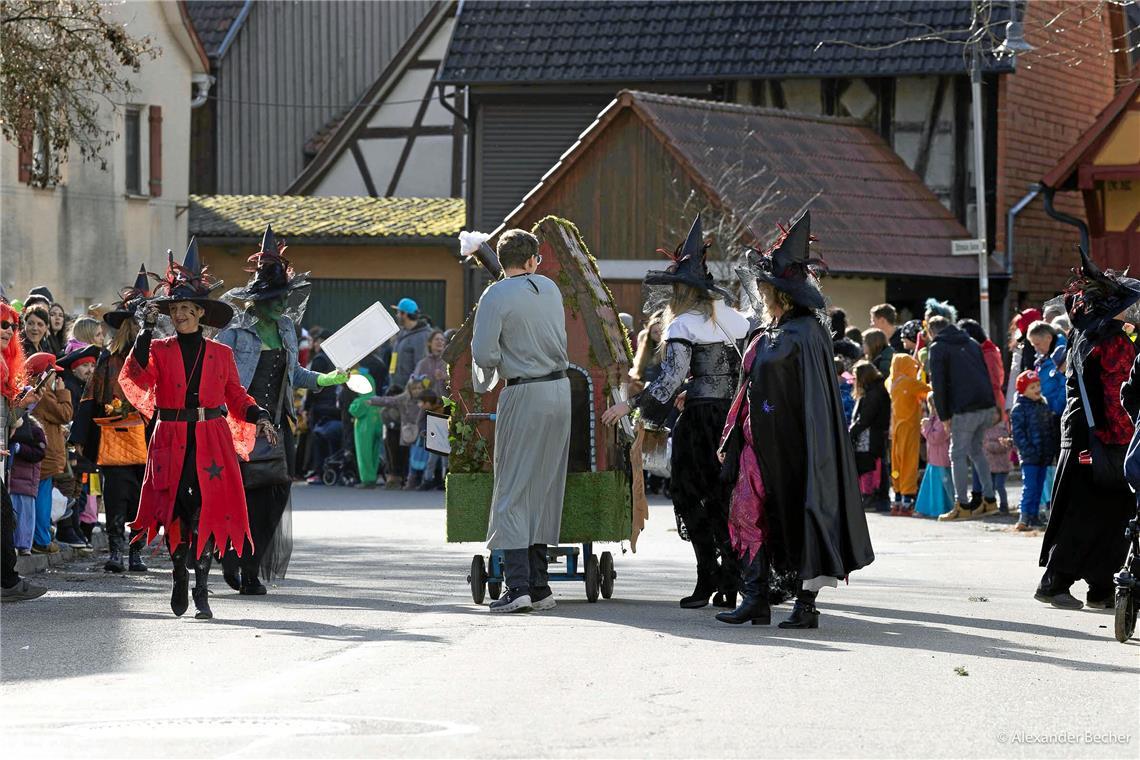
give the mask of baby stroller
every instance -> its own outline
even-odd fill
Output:
[[[1137,594],[1140,589],[1140,502],[1136,512],[1130,520],[1125,531],[1129,541],[1129,550],[1123,566],[1113,579],[1116,587],[1115,600],[1115,622],[1114,631],[1116,639],[1122,643],[1127,642],[1134,632],[1137,618]]]
[[[327,486],[353,486],[359,482],[357,466],[353,452],[346,448],[342,448],[325,459],[321,475],[323,484]]]

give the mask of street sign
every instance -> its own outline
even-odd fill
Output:
[[[977,256],[986,252],[986,241],[979,239],[969,239],[965,240],[956,240],[952,241],[952,249],[951,254],[954,256]]]

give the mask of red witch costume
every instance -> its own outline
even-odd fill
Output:
[[[127,399],[148,419],[158,417],[151,439],[138,512],[130,527],[144,535],[149,543],[163,528],[174,565],[174,588],[170,605],[177,616],[187,609],[188,565],[195,569],[196,581],[193,596],[199,619],[212,617],[207,598],[207,582],[213,549],[224,552],[230,545],[240,554],[251,537],[239,464],[253,446],[256,421],[265,414],[240,384],[231,348],[202,336],[201,330],[153,340],[149,326],[141,332],[130,357],[124,365],[119,380]],[[208,299],[212,284],[199,264],[196,242],[192,240],[183,266],[170,263],[167,273],[156,288],[158,310],[168,313],[171,304],[187,300],[207,309],[200,322],[208,327],[224,327],[233,315],[229,305]]]

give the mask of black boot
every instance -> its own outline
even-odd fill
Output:
[[[267,587],[259,581],[257,570],[251,572],[243,567],[241,578],[241,584],[239,592],[242,595],[267,595]]]
[[[192,592],[192,597],[196,610],[195,619],[212,619],[213,615],[209,604],[208,577],[212,561],[212,549],[206,548],[201,557],[192,560],[195,572],[195,586]]]
[[[802,590],[802,581],[800,586],[792,612],[787,619],[779,624],[778,628],[789,629],[818,629],[819,613],[815,605],[816,592]]]
[[[236,591],[241,591],[242,585],[242,578],[239,560],[234,549],[231,547],[222,556],[221,561],[223,572],[223,579],[229,587]]]
[[[693,546],[697,561],[697,581],[696,586],[692,594],[680,600],[680,607],[687,609],[697,609],[706,606],[711,598],[718,589],[718,581],[720,569],[717,562],[715,544],[710,540],[706,542],[694,536],[690,536]]]
[[[730,624],[741,624],[749,621],[754,625],[768,625],[771,621],[771,613],[768,597],[768,565],[766,557],[762,548],[757,550],[754,558],[743,570],[743,598],[739,606],[729,612],[718,613],[715,619]]]
[[[170,604],[173,612],[177,617],[185,613],[189,605],[188,595],[189,577],[186,564],[187,552],[187,547],[184,542],[170,554],[173,564],[173,587]]]
[[[129,550],[128,559],[128,569],[132,572],[147,572],[148,568],[141,558],[141,547],[136,545],[132,545]]]
[[[718,576],[718,590],[712,601],[713,606],[729,609],[737,607],[737,597],[741,587],[741,581],[744,571],[731,546],[728,542],[722,542],[720,548],[720,562]]]
[[[124,572],[126,568],[124,565],[121,551],[117,549],[111,549],[109,555],[109,557],[104,566],[104,572],[120,573]]]

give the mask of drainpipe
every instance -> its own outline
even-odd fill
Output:
[[[195,93],[190,105],[192,109],[200,108],[207,100],[210,89],[216,80],[213,76],[206,74],[196,74],[192,76],[192,83],[195,89]]]
[[[469,126],[468,118],[449,103],[445,95],[445,85],[442,83],[436,83],[437,95],[439,102],[443,108],[455,116],[465,127]]]
[[[1089,238],[1088,228],[1084,221],[1054,209],[1053,200],[1055,189],[1039,184],[1035,187],[1044,193],[1044,208],[1049,216],[1064,223],[1077,227],[1080,235],[1080,243],[1081,249],[1086,255],[1090,255]]]
[[[1005,268],[1006,274],[1011,275],[1013,271],[1014,233],[1015,220],[1019,213],[1035,199],[1040,192],[1040,185],[1030,186],[1030,191],[1013,206],[1007,213],[1007,226],[1006,245]]]

